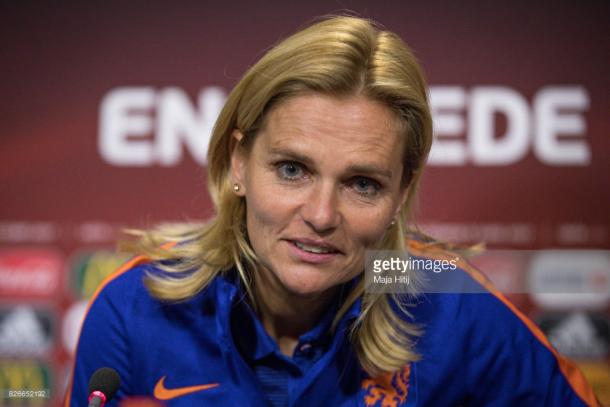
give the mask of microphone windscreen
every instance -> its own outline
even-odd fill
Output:
[[[108,401],[112,398],[118,389],[120,385],[120,379],[118,374],[113,368],[104,367],[97,370],[90,378],[88,390],[88,395],[95,391],[99,391],[103,393],[106,397]]]

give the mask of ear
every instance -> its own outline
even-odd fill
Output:
[[[246,188],[246,173],[247,159],[246,154],[240,144],[240,142],[244,136],[238,129],[234,129],[231,136],[233,139],[233,148],[231,154],[231,174],[232,182],[238,184],[239,189],[233,192],[238,196],[245,196]]]

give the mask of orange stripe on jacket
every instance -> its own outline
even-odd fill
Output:
[[[576,393],[584,402],[590,406],[600,406],[593,391],[580,369],[571,360],[560,354],[554,348],[539,327],[535,324],[526,316],[499,291],[486,276],[473,266],[459,256],[458,265],[474,279],[509,308],[529,329],[533,334],[544,346],[548,348],[557,360],[560,370],[570,385]],[[455,254],[445,251],[437,244],[424,243],[416,241],[409,240],[407,244],[409,252],[415,255],[420,255],[424,257],[433,257],[441,259],[455,259]]]
[[[132,268],[138,265],[151,260],[145,256],[137,256],[127,262],[105,278],[97,288],[89,301],[83,320],[84,321],[92,305],[99,295],[102,290],[112,281]],[[75,365],[76,359],[74,359],[70,376],[69,383],[64,401],[64,407],[69,407],[72,389]],[[164,248],[170,248],[176,244],[172,242],[172,243],[161,246]],[[78,341],[77,343],[76,351],[78,348]],[[80,340],[80,334],[79,336],[79,342]]]

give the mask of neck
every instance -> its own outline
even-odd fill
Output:
[[[330,304],[339,287],[335,287],[323,292],[305,296],[299,295],[286,290],[278,280],[270,273],[260,270],[255,273],[253,292],[257,307],[257,312],[266,331],[277,343],[282,353],[291,357],[298,342],[299,337],[314,327]]]

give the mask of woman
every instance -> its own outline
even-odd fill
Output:
[[[370,406],[487,404],[506,405],[593,405],[596,400],[580,374],[556,353],[541,334],[499,294],[469,295],[430,295],[414,298],[388,294],[365,294],[363,272],[367,249],[405,250],[420,256],[446,257],[439,247],[405,239],[408,214],[432,140],[432,127],[423,74],[413,55],[398,37],[361,18],[332,17],[312,25],[278,44],[248,71],[229,96],[215,126],[209,151],[208,186],[218,214],[207,224],[165,228],[142,234],[138,248],[144,254],[107,279],[92,301],[79,341],[71,394],[71,405],[81,405],[90,375],[103,365],[117,369],[122,381],[116,398],[147,394],[172,406],[209,405],[271,405],[275,406],[362,405]],[[460,270],[464,278],[486,284],[475,271]]]

